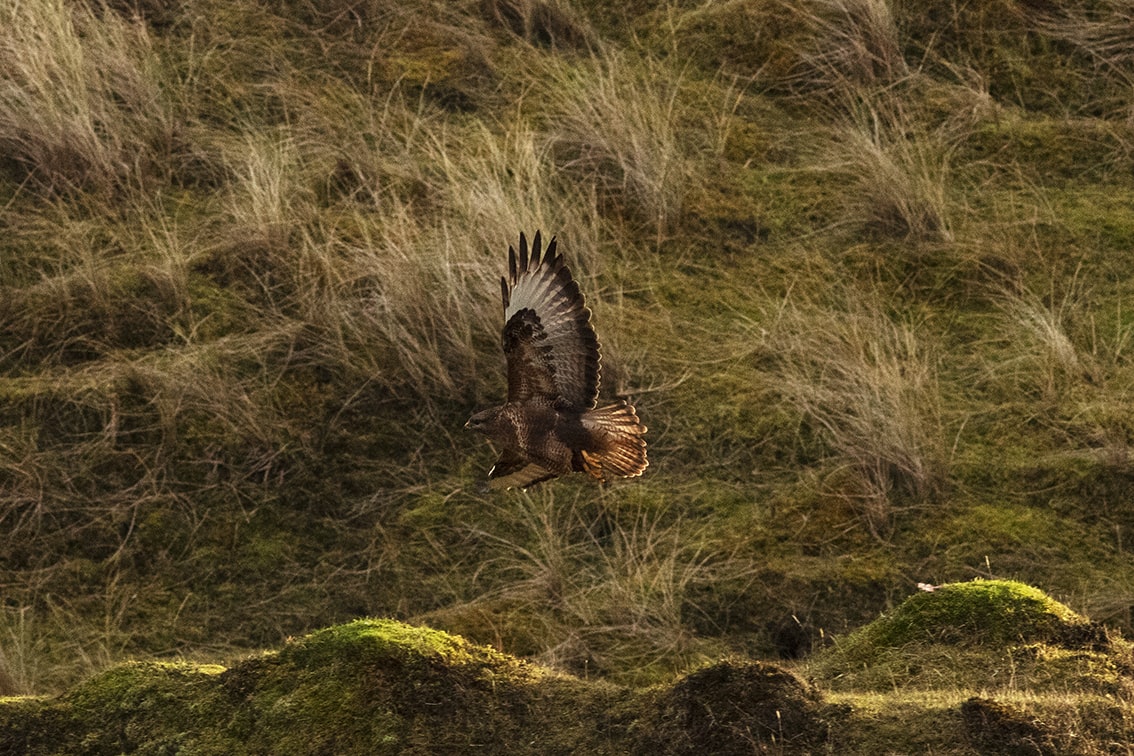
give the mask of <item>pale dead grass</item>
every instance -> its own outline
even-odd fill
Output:
[[[848,292],[839,305],[818,303],[801,296],[790,296],[769,313],[755,353],[768,364],[762,379],[805,422],[812,425],[831,450],[834,464],[852,472],[857,483],[841,489],[874,533],[883,534],[891,527],[894,507],[901,500],[923,501],[939,493],[947,481],[940,401],[934,356],[919,338],[915,325],[889,317],[876,301]]]
[[[1134,41],[1129,30],[1134,27],[1134,5],[1128,0],[1104,0],[1100,2],[1049,10],[1040,14],[1036,24],[1041,31],[1053,37],[1069,42],[1095,60],[1102,76],[1112,78],[1127,95],[1116,99],[1118,115],[1124,117],[1128,125],[1134,125],[1134,106],[1130,102],[1130,93],[1134,91]]]
[[[721,579],[749,574],[754,567],[742,558],[710,554],[695,547],[695,523],[632,497],[614,497],[546,488],[507,497],[507,501],[491,502],[498,525],[471,527],[471,534],[496,556],[480,565],[485,585],[470,602],[437,612],[437,619],[458,617],[482,606],[494,606],[507,613],[503,621],[535,638],[539,662],[581,673],[639,669],[646,680],[659,669],[677,670],[706,660],[720,650],[712,640],[699,638],[685,619],[695,609],[696,590]]]
[[[909,68],[903,56],[897,28],[889,2],[885,0],[802,0],[796,10],[804,24],[809,28],[812,46],[802,54],[802,72],[795,77],[799,89],[835,93],[843,90],[863,87],[870,88],[895,82],[909,74]],[[788,1],[793,7],[798,3]]]
[[[476,122],[463,127],[443,127],[434,111],[391,98],[375,107],[344,99],[337,113],[357,126],[352,140],[342,123],[332,127],[325,118],[306,118],[307,130],[279,136],[250,135],[242,151],[233,153],[225,237],[253,240],[264,258],[251,266],[275,316],[300,321],[313,329],[326,359],[400,394],[413,394],[426,402],[480,400],[500,358],[486,347],[496,342],[500,327],[499,277],[505,269],[507,245],[515,244],[520,231],[556,235],[576,277],[586,281],[608,232],[594,211],[598,194],[594,180],[564,180],[551,157],[546,136],[522,120],[496,131]],[[318,187],[331,172],[349,184],[342,201],[321,210]],[[328,134],[344,136],[350,149],[327,149]]]
[[[663,63],[629,59],[611,51],[581,64],[565,65],[553,60],[538,75],[552,104],[542,116],[553,157],[566,174],[594,183],[602,200],[622,203],[652,225],[660,236],[681,212],[691,168],[686,147],[679,134],[680,75]]]
[[[0,10],[0,69],[6,73],[0,83],[0,146],[10,159],[19,163],[33,182],[55,191],[88,190],[106,194],[142,186],[160,176],[162,158],[168,151],[173,131],[173,114],[163,97],[158,62],[144,24],[127,22],[112,12],[98,15],[84,3],[44,0],[40,2],[6,2]]]
[[[1005,292],[999,300],[999,305],[1017,338],[1011,340],[1015,356],[1009,356],[1002,365],[1024,379],[1025,386],[1030,383],[1046,402],[1058,401],[1071,386],[1091,377],[1095,370],[1088,357],[1073,341],[1066,327],[1066,317],[1072,306],[1071,299],[1060,302],[1046,301],[1032,291]]]
[[[838,224],[849,224],[879,237],[902,238],[913,241],[948,242],[953,239],[950,195],[952,146],[957,138],[956,134],[920,131],[914,118],[906,111],[897,92],[882,92],[872,96],[846,95],[840,108],[845,113],[830,130],[830,141],[816,160],[822,169],[845,182],[847,189],[842,195],[842,218]]]

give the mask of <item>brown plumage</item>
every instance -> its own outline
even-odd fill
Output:
[[[583,296],[557,250],[556,238],[551,239],[541,257],[541,235],[537,230],[530,251],[524,234],[520,234],[519,255],[510,245],[508,277],[501,279],[505,321],[501,340],[507,361],[508,396],[504,405],[475,413],[465,426],[485,434],[499,448],[499,458],[489,474],[492,487],[524,487],[572,472],[586,472],[600,481],[641,475],[647,466],[645,428],[640,422],[632,405],[622,401],[596,409],[600,372],[599,346]]]

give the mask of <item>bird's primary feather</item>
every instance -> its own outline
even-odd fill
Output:
[[[466,426],[484,433],[500,448],[499,458],[488,475],[494,487],[526,487],[573,471],[586,472],[598,480],[641,475],[647,466],[645,428],[632,405],[624,401],[596,409],[600,374],[599,346],[583,296],[560,254],[554,237],[543,250],[540,232],[535,233],[531,247],[521,232],[518,252],[509,246],[508,275],[500,280],[505,319],[501,342],[507,361],[507,399],[505,405],[473,414]]]
[[[508,402],[520,401],[538,395],[561,398],[578,408],[593,408],[598,395],[600,364],[599,345],[581,292],[557,250],[557,241],[553,236],[541,258],[541,234],[537,232],[529,249],[525,236],[521,234],[518,256],[515,248],[509,246],[509,277],[502,280],[505,319],[503,346],[508,362]]]

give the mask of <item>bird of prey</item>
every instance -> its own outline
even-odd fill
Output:
[[[507,363],[507,397],[504,405],[475,413],[465,426],[486,435],[500,454],[489,474],[491,488],[522,488],[572,472],[585,472],[601,482],[618,477],[639,477],[648,465],[644,435],[647,429],[639,420],[634,407],[624,400],[596,409],[600,374],[599,344],[582,293],[565,264],[554,236],[541,254],[541,235],[537,230],[531,248],[522,232],[519,241],[519,253],[509,245],[508,277],[501,279],[504,313],[502,344]]]

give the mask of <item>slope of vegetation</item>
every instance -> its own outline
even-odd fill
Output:
[[[1005,0],[927,4],[878,0],[756,0],[595,3],[584,0],[412,0],[22,0],[0,8],[0,695],[58,693],[124,659],[161,664],[234,659],[358,617],[383,616],[445,630],[551,668],[620,686],[650,685],[727,656],[838,665],[813,654],[896,606],[922,582],[1016,579],[1038,587],[1115,635],[1132,632],[1134,333],[1134,62],[1128,2],[1092,0],[1058,4]],[[573,478],[525,492],[488,493],[481,486],[492,452],[461,428],[471,411],[502,398],[498,283],[508,242],[537,228],[556,235],[591,304],[604,351],[603,396],[632,396],[649,428],[651,468],[641,480],[600,489]],[[875,695],[881,674],[816,679],[838,696]],[[1125,667],[1084,657],[1095,648],[1057,646],[1070,665],[1113,665],[1114,696],[1125,697]],[[898,654],[877,668],[926,683]],[[168,673],[209,688],[210,674],[190,665]]]
[[[643,688],[582,679],[535,665],[446,633],[387,620],[358,620],[297,638],[278,651],[249,657],[228,667],[181,662],[131,662],[107,669],[55,699],[18,698],[0,702],[0,751],[30,755],[77,753],[317,753],[362,754],[482,750],[512,753],[662,754],[839,753],[1099,753],[1133,736],[1127,700],[1133,649],[1036,589],[1008,580],[944,585],[934,592],[916,595],[802,668],[819,674],[819,687],[772,663],[730,659],[704,666],[667,683]],[[889,655],[899,655],[919,671],[917,681],[899,679]],[[864,684],[862,673],[892,675],[875,690]],[[822,693],[827,686],[856,692]]]
[[[408,626],[394,621],[360,620],[303,637],[275,653],[248,659],[230,668],[154,662],[125,664],[99,674],[49,705],[0,704],[0,748],[26,754],[151,752],[240,753],[424,753],[475,748],[512,753],[616,753],[655,748],[662,753],[694,753],[710,742],[730,753],[767,743],[803,747],[821,741],[823,707],[814,691],[792,675],[767,664],[724,662],[694,673],[667,688],[636,690],[559,674],[441,632]],[[714,720],[705,708],[730,700],[735,701]]]

